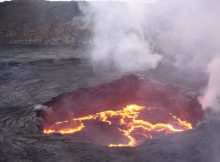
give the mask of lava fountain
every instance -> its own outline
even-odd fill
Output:
[[[84,89],[68,93],[63,94],[44,104],[38,111],[37,116],[40,122],[39,129],[45,134],[70,134],[92,142],[113,147],[124,147],[128,146],[132,147],[137,146],[144,142],[145,140],[154,138],[165,134],[183,132],[194,128],[197,122],[203,118],[203,114],[202,109],[195,96],[189,94],[182,89],[159,84],[153,82],[148,79],[141,79],[134,75],[130,75],[107,84],[96,87]]]

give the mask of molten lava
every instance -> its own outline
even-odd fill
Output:
[[[170,113],[169,114],[168,120],[162,123],[152,123],[140,116],[146,113],[151,113],[152,111],[159,110],[159,113],[164,113],[164,110],[159,108],[139,106],[140,105],[128,105],[122,109],[114,111],[112,110],[108,110],[97,113],[68,120],[56,122],[43,130],[43,133],[48,134],[54,133],[67,134],[73,134],[87,129],[86,123],[94,120],[105,123],[111,128],[116,128],[117,131],[122,134],[127,142],[121,143],[109,143],[108,146],[111,147],[123,147],[128,146],[132,147],[136,146],[145,139],[150,139],[159,134],[170,133],[180,132],[192,129],[192,125],[188,122],[181,119],[175,116]],[[142,140],[140,140],[140,136],[142,136]]]
[[[203,119],[204,114],[196,96],[189,93],[184,89],[165,85],[153,82],[147,78],[140,78],[134,75],[128,75],[109,83],[98,86],[74,91],[62,94],[43,104],[37,113],[39,128],[44,134],[70,134],[78,139],[82,141],[86,141],[111,147],[138,146],[148,139],[159,137],[165,134],[181,132],[189,130],[195,126],[199,120]]]

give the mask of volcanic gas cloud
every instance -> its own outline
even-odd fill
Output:
[[[155,138],[164,134],[181,132],[193,129],[196,123],[203,118],[203,113],[200,105],[195,96],[190,95],[183,91],[182,89],[163,85],[153,82],[148,79],[141,79],[133,75],[129,75],[110,83],[96,87],[78,90],[73,92],[63,94],[44,104],[38,112],[37,116],[40,122],[39,128],[43,133],[48,134],[58,133],[59,134],[69,134],[80,137],[82,139],[111,147],[120,147],[129,146],[133,147],[141,144],[147,139]]]

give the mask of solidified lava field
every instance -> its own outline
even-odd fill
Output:
[[[56,134],[44,135],[39,129],[37,124],[36,111],[33,106],[48,102],[54,97],[66,92],[70,92],[90,87],[96,87],[100,85],[107,84],[122,77],[112,74],[107,77],[103,74],[98,75],[93,72],[86,59],[78,57],[78,50],[59,47],[55,48],[47,47],[1,46],[0,57],[0,66],[1,70],[0,77],[0,147],[0,161],[72,161],[89,162],[93,161],[102,162],[106,161],[125,162],[141,161],[146,162],[205,162],[210,161],[215,162],[219,161],[220,144],[218,140],[220,132],[219,124],[219,120],[209,120],[197,123],[192,130],[180,133],[164,135],[154,139],[147,141],[136,147],[112,148],[84,140],[77,136]],[[196,73],[191,76],[182,75],[171,67],[158,67],[156,70],[149,73],[148,77],[164,84],[180,87],[186,90],[188,95],[197,96],[199,88],[203,87],[205,83],[204,79],[198,79],[201,75]],[[173,69],[171,73],[165,74],[169,80],[164,79],[163,70]],[[174,75],[183,82],[174,82],[180,84],[173,84],[172,75]]]

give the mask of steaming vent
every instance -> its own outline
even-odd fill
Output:
[[[37,109],[37,116],[39,123],[39,128],[41,132],[48,135],[57,134],[69,135],[78,137],[83,140],[111,147],[123,147],[128,146],[133,147],[142,144],[144,141],[159,137],[165,134],[175,133],[179,133],[193,129],[198,121],[202,120],[204,115],[202,109],[195,96],[190,95],[179,88],[167,86],[152,82],[148,79],[140,79],[136,76],[130,75],[107,84],[92,88],[82,89],[68,93],[61,94]]]

